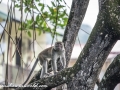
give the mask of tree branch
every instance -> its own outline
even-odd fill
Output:
[[[71,8],[69,17],[68,21],[64,34],[63,41],[65,44],[66,56],[67,64],[67,66],[71,57],[71,52],[72,54],[73,47],[75,43],[76,38],[78,34],[78,32],[80,29],[80,27],[84,18],[86,11],[88,6],[89,0],[73,0]]]
[[[109,90],[114,90],[115,86],[119,83],[120,83],[120,54],[116,56],[114,60],[110,65],[106,71],[105,76],[104,74],[103,78],[99,84],[98,89],[99,90],[104,90],[102,89]]]
[[[72,68],[67,68],[59,72],[55,75],[45,78],[43,78],[39,80],[29,84],[29,85],[34,86],[36,85],[37,87],[29,87],[19,88],[16,90],[22,90],[20,89],[25,90],[33,90],[39,88],[39,90],[50,90],[52,88],[62,84],[65,83],[69,82],[72,78],[73,76],[72,72],[75,72],[73,70],[75,69]],[[38,87],[41,86],[42,85],[47,85],[47,87]]]

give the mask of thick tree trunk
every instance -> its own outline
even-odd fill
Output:
[[[68,90],[93,90],[94,86],[96,82],[101,69],[104,63],[112,48],[116,42],[117,40],[116,36],[114,36],[114,32],[113,32],[111,27],[103,25],[102,26],[102,21],[106,22],[104,21],[106,20],[101,20],[104,19],[99,17],[98,21],[97,21],[96,25],[93,30],[86,45],[85,46],[75,65],[76,69],[74,70],[79,70],[79,71],[75,76],[73,80],[69,83],[68,84]]]
[[[99,13],[97,21],[94,28],[93,29],[91,34],[86,45],[83,50],[77,61],[75,65],[76,67],[80,68],[79,72],[75,75],[74,79],[69,83],[68,84],[68,90],[93,90],[95,84],[101,69],[104,63],[112,48],[118,39],[119,39],[120,35],[120,30],[119,32],[120,27],[119,18],[118,18],[120,15],[119,9],[120,11],[119,5],[120,7],[120,2],[119,0],[113,1],[115,0],[100,0],[103,1],[101,6],[100,13]],[[79,66],[76,65],[79,63]],[[104,89],[107,90],[111,90],[109,89]],[[110,85],[109,87],[111,87]],[[101,90],[103,90],[102,88]]]

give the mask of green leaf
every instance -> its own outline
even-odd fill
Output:
[[[28,36],[31,37],[31,33],[32,32],[28,31]]]
[[[42,12],[44,9],[44,5],[43,3],[41,10]]]
[[[20,5],[16,4],[15,5],[16,8],[20,8]]]
[[[40,29],[38,34],[41,35],[41,31]]]
[[[52,1],[51,2],[54,7],[56,7],[55,3]]]
[[[63,5],[59,5],[58,8],[62,8],[66,6]]]
[[[39,15],[36,16],[36,21],[39,20]]]
[[[51,14],[54,14],[54,11],[52,7],[49,7],[47,4],[48,9],[50,10]]]
[[[35,0],[36,2],[40,2],[40,0]]]
[[[42,3],[38,3],[39,6],[43,6],[43,4]]]

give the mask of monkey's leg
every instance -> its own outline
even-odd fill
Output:
[[[64,58],[60,57],[60,61],[63,67],[64,63],[63,65],[63,59]]]
[[[48,61],[47,60],[44,62],[45,66],[44,64],[45,74],[47,74],[48,65]]]
[[[48,63],[46,59],[43,63],[43,65],[40,78],[42,78],[48,76],[47,71],[47,69],[48,65],[47,67]]]
[[[44,70],[42,66],[40,78],[43,78],[44,72]]]
[[[57,66],[55,58],[54,60],[53,58],[52,62],[54,74],[58,73],[57,72]]]
[[[66,59],[64,55],[62,59],[63,64],[63,68],[66,68]]]

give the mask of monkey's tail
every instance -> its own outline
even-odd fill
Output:
[[[32,68],[32,69],[29,74],[27,78],[23,84],[22,83],[23,87],[28,81],[34,70],[38,62],[38,58],[37,58]]]

